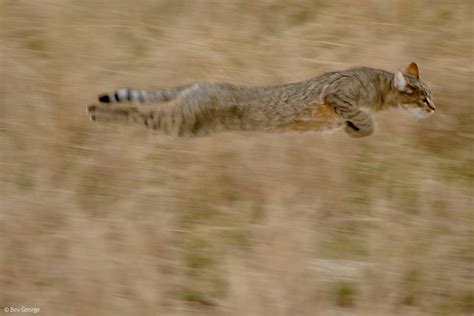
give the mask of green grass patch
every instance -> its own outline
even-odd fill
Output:
[[[406,305],[416,305],[418,299],[420,295],[419,293],[422,280],[422,271],[418,268],[412,268],[405,272],[401,284],[401,288],[402,286],[401,292],[403,296],[402,299],[402,303]]]
[[[347,308],[353,307],[355,303],[356,297],[358,292],[356,284],[354,281],[344,280],[340,280],[334,282],[330,284],[330,293],[333,301],[335,305],[340,307]]]
[[[34,164],[30,162],[24,161],[19,164],[16,174],[16,179],[15,177],[16,184],[18,189],[23,190],[31,190],[34,186],[34,179],[33,179],[35,168]]]
[[[196,289],[190,288],[184,288],[182,291],[182,297],[185,301],[199,303],[205,305],[213,305],[210,300],[206,297],[205,293],[202,292]]]
[[[341,259],[345,258],[364,257],[368,256],[369,252],[368,244],[365,236],[361,232],[349,231],[336,231],[329,234],[326,238],[321,241],[319,248],[321,256],[325,258],[337,258]]]
[[[216,251],[215,247],[210,240],[204,237],[197,237],[194,239],[189,240],[185,250],[186,252],[185,258],[186,266],[191,274],[198,274],[201,270],[213,267],[215,263]]]
[[[250,247],[250,240],[248,234],[248,232],[241,228],[235,228],[233,229],[225,230],[224,233],[225,238],[227,242],[227,244],[236,248],[242,249],[246,249]]]

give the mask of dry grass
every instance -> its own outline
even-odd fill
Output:
[[[0,0],[0,153],[0,306],[39,306],[42,315],[466,315],[474,314],[474,223],[472,198],[473,178],[473,5],[471,0],[361,1],[300,0],[290,4],[281,0],[172,1],[122,0],[112,2],[59,0],[22,1]],[[175,139],[140,129],[90,124],[83,110],[97,93],[123,86],[153,88],[207,80],[252,84],[270,84],[302,80],[326,71],[362,64],[394,71],[412,61],[419,62],[423,77],[431,84],[439,111],[430,118],[419,122],[395,112],[379,114],[376,135],[356,141],[341,133],[305,135],[226,133],[198,139]]]

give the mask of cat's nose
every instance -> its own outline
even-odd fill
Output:
[[[427,104],[429,108],[431,111],[435,111],[436,109],[436,107],[430,98],[426,98],[428,102],[428,104]]]

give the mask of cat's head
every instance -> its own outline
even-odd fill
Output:
[[[418,66],[415,62],[408,65],[405,71],[396,71],[392,84],[397,94],[397,103],[398,107],[409,112],[411,114],[417,117],[426,117],[434,113],[436,108],[432,100],[430,88],[420,79]]]

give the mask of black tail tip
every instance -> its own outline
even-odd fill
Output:
[[[98,98],[99,101],[103,103],[110,103],[110,99],[108,95],[100,95]]]

